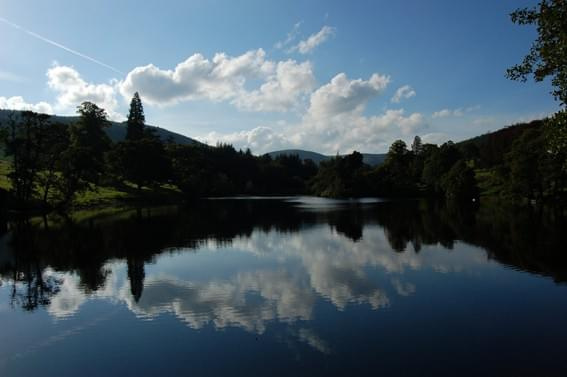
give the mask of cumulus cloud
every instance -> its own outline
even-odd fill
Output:
[[[270,127],[261,126],[250,130],[245,130],[233,133],[224,134],[213,132],[198,138],[207,144],[214,145],[219,142],[231,144],[238,148],[249,148],[256,153],[264,153],[272,151],[290,148],[293,144],[283,133],[279,133]]]
[[[47,71],[48,84],[49,88],[55,91],[57,95],[56,104],[56,110],[65,112],[74,110],[79,104],[85,101],[90,101],[105,109],[111,119],[121,119],[125,117],[117,112],[118,102],[116,98],[116,88],[112,83],[108,84],[95,84],[86,82],[74,68],[66,66],[55,65]]]
[[[380,94],[386,88],[390,81],[390,77],[377,74],[373,74],[368,80],[357,79],[353,80],[349,80],[345,73],[340,73],[333,78],[328,84],[322,86],[311,95],[309,111],[309,116],[319,119],[323,119],[334,116],[346,113],[361,112],[370,99]]]
[[[366,117],[355,114],[348,114],[334,117],[326,122],[321,122],[311,119],[306,119],[298,124],[290,125],[281,130],[274,127],[263,126],[248,130],[225,134],[213,132],[197,138],[201,141],[213,145],[219,142],[229,143],[240,149],[250,148],[256,155],[278,150],[294,148],[303,149],[309,149],[328,154],[343,153],[349,153],[354,150],[366,152],[370,151],[375,152],[386,151],[393,140],[400,138],[407,138],[426,125],[424,117],[419,112],[406,115],[404,109],[398,110],[388,110],[379,116]]]
[[[250,111],[286,111],[295,105],[301,96],[311,91],[315,82],[311,62],[299,63],[293,60],[276,62],[266,59],[266,52],[262,49],[247,52],[239,56],[231,57],[223,53],[217,53],[211,61],[200,54],[195,54],[176,66],[174,70],[163,70],[151,64],[133,69],[120,84],[120,91],[124,97],[129,98],[137,91],[141,93],[144,100],[148,103],[158,105],[167,105],[190,100],[230,101],[240,109]],[[246,84],[255,80],[261,80],[262,84],[258,89],[247,90]]]
[[[306,40],[301,40],[297,45],[293,47],[290,51],[297,51],[302,54],[306,54],[310,52],[318,46],[328,40],[331,36],[335,34],[336,30],[335,28],[328,26],[323,26],[323,28],[318,32],[309,36]]]
[[[0,109],[19,110],[28,110],[40,113],[53,114],[53,110],[50,104],[42,101],[37,103],[27,103],[21,96],[5,97],[0,96]]]
[[[243,86],[245,81],[245,75],[254,72],[254,68],[258,68],[258,64],[262,65],[265,53],[261,50],[250,52],[235,58],[230,58],[223,54],[218,54],[210,61],[200,54],[195,54],[176,66],[174,70],[163,70],[152,64],[136,68],[129,72],[126,78],[120,85],[120,90],[124,97],[129,98],[137,91],[142,93],[144,99],[147,103],[159,105],[174,104],[184,100],[206,99],[216,101],[224,100],[234,96]]]
[[[293,60],[278,62],[276,70],[259,89],[248,92],[244,92],[232,101],[239,108],[244,110],[259,111],[276,111],[283,112],[292,108],[297,105],[300,96],[310,93],[313,89],[315,82],[311,62],[298,63]]]
[[[338,73],[328,82],[317,88],[313,66],[310,61],[283,60],[277,61],[268,59],[264,50],[258,48],[233,57],[221,52],[209,59],[200,54],[194,54],[171,69],[163,69],[151,64],[134,68],[122,79],[99,84],[88,82],[74,68],[56,64],[47,71],[48,87],[56,93],[54,109],[47,103],[26,104],[21,97],[1,98],[0,105],[9,103],[11,108],[30,108],[47,112],[73,112],[82,101],[92,101],[106,110],[111,119],[121,120],[125,117],[119,113],[119,94],[128,102],[134,92],[140,92],[145,105],[169,106],[184,101],[207,101],[228,103],[243,111],[272,112],[286,112],[298,117],[284,124],[273,124],[265,123],[248,130],[230,133],[213,132],[196,137],[210,144],[214,144],[220,141],[230,143],[239,148],[251,148],[254,153],[263,153],[278,149],[294,148],[311,149],[327,154],[348,153],[354,150],[373,152],[385,152],[394,139],[405,138],[428,126],[421,113],[407,113],[402,109],[386,109],[375,115],[367,115],[367,109],[371,100],[383,94],[390,82],[390,76],[376,73],[367,78],[350,79],[345,73]],[[303,50],[312,48],[329,36],[334,29],[326,27],[303,42]],[[408,84],[397,90],[392,102],[414,96],[415,92]]]
[[[251,130],[226,134],[210,133],[202,137],[201,140],[213,144],[219,141],[230,143],[240,148],[250,148],[256,153],[263,153],[281,149],[293,148],[312,149],[322,153],[333,154],[338,153],[349,153],[354,150],[365,151],[386,151],[393,139],[407,137],[427,125],[422,114],[414,113],[406,115],[403,109],[394,110],[390,109],[381,114],[373,116],[364,115],[368,102],[382,93],[390,81],[389,77],[375,73],[368,80],[360,79],[350,79],[343,73],[339,73],[328,83],[322,86],[311,94],[307,111],[303,115],[299,122],[283,126],[258,127]]]
[[[391,99],[391,102],[395,103],[399,103],[403,99],[408,99],[415,96],[416,92],[412,87],[408,85],[405,85],[397,89],[394,95]]]
[[[367,80],[358,79],[350,81],[345,74],[341,73],[334,77],[331,81],[314,92],[311,96],[309,109],[301,124],[293,135],[292,140],[298,144],[306,144],[325,153],[348,153],[353,150],[378,152],[386,150],[393,139],[409,135],[425,125],[424,117],[419,112],[406,115],[403,109],[394,110],[390,109],[381,114],[369,117],[364,114],[369,100],[382,94],[390,81],[389,77],[375,73]]]

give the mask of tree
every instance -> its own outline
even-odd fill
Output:
[[[108,162],[113,173],[121,179],[132,182],[140,189],[145,186],[166,181],[169,176],[170,168],[170,164],[164,146],[158,138],[145,137],[138,140],[129,140],[116,144],[108,155]]]
[[[159,137],[154,134],[153,131],[145,127],[145,119],[142,102],[137,91],[131,100],[127,123],[127,131],[126,140],[115,145],[108,157],[109,164],[113,173],[121,179],[132,182],[137,186],[139,190],[144,186],[165,181],[169,176],[170,168],[170,164],[166,154],[165,149]]]
[[[536,81],[543,81],[547,76],[552,76],[552,83],[555,88],[552,93],[563,105],[567,105],[567,2],[563,0],[543,0],[535,7],[518,9],[511,14],[512,21],[520,25],[537,25],[538,36],[532,45],[530,50],[521,63],[507,70],[507,77],[514,80],[525,81],[531,73]]]
[[[538,36],[531,46],[530,50],[521,63],[507,70],[507,77],[514,80],[526,81],[528,76],[532,74],[535,81],[543,81],[546,77],[551,77],[551,82],[554,88],[552,93],[556,100],[560,101],[562,109],[550,119],[546,120],[547,136],[545,153],[549,153],[550,161],[549,166],[556,166],[559,170],[554,176],[554,181],[563,185],[567,177],[567,116],[566,112],[567,100],[567,0],[541,0],[539,4],[532,8],[524,8],[518,9],[511,14],[512,21],[520,25],[536,25]],[[552,188],[555,193],[562,194],[564,190],[564,186]]]
[[[405,142],[401,140],[395,140],[392,144],[389,149],[385,162],[375,170],[374,178],[377,189],[376,194],[381,195],[393,196],[406,195],[414,195],[417,188],[413,170],[413,163],[414,155],[408,150]]]
[[[69,146],[69,134],[67,125],[60,123],[54,123],[49,125],[47,134],[46,134],[41,163],[42,170],[38,175],[38,186],[44,206],[48,205],[50,191],[56,184],[58,178],[57,175],[57,169],[60,167],[61,157]]]
[[[8,129],[4,136],[5,136],[4,142],[6,147],[6,154],[12,158],[12,170],[8,175],[12,185],[12,191],[16,199],[20,205],[29,202],[36,191],[35,185],[37,180],[37,176],[41,168],[41,155],[44,144],[44,138],[49,117],[48,115],[40,114],[25,110],[17,120],[16,115],[13,113],[8,123]]]
[[[105,110],[90,102],[84,102],[79,106],[77,111],[80,115],[78,122],[70,127],[70,145],[62,154],[59,169],[61,175],[57,185],[60,203],[64,207],[70,205],[76,194],[86,190],[94,190],[105,168],[105,154],[111,146],[111,142],[104,129],[110,125]]]
[[[567,180],[567,111],[560,111],[546,122],[547,130],[547,136],[549,151],[552,158],[556,161],[559,166],[562,176]]]
[[[129,114],[127,120],[127,129],[126,140],[136,140],[140,139],[144,137],[145,121],[143,106],[138,92],[136,92],[133,97],[130,103],[130,107]]]
[[[422,141],[420,137],[416,135],[413,142],[411,146],[412,151],[416,156],[421,154],[423,150],[423,146]]]
[[[468,166],[464,160],[460,160],[441,178],[441,186],[447,199],[466,202],[478,198],[479,194],[474,171]]]
[[[66,126],[56,123],[52,123],[50,115],[40,114],[29,111],[24,111],[20,114],[12,113],[2,136],[6,149],[6,153],[12,160],[12,171],[8,176],[11,181],[13,194],[19,205],[26,205],[35,198],[38,191],[42,192],[44,204],[47,204],[47,195],[53,183],[55,172],[55,167],[60,157],[61,153],[68,145],[67,131]]]
[[[322,161],[318,172],[311,180],[310,185],[313,192],[318,195],[328,197],[354,197],[364,195],[367,191],[366,172],[367,168],[363,163],[363,155],[355,150],[352,154],[345,156],[337,156],[327,161]]]
[[[443,194],[444,191],[441,178],[458,162],[461,157],[458,149],[453,142],[449,141],[436,148],[427,147],[426,157],[421,178],[423,182],[429,190],[437,194]]]
[[[402,140],[397,140],[392,143],[392,144],[389,149],[388,155],[387,156],[387,160],[394,161],[401,161],[403,160],[405,156],[407,156],[408,152],[406,143]]]

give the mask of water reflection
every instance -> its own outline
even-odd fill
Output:
[[[362,305],[374,311],[389,308],[399,300],[420,294],[417,272],[426,271],[440,274],[484,271],[499,266],[494,261],[525,271],[551,277],[559,283],[567,280],[567,268],[565,223],[544,213],[517,213],[494,208],[455,208],[418,202],[348,202],[332,203],[301,201],[271,200],[237,200],[203,201],[188,207],[129,211],[114,216],[96,218],[85,222],[36,224],[32,222],[14,223],[3,237],[0,255],[1,292],[8,297],[9,307],[32,311],[43,306],[53,318],[60,320],[73,316],[89,301],[104,300],[123,305],[141,319],[151,320],[166,314],[173,315],[192,329],[236,327],[262,335],[273,321],[289,325],[288,335],[324,354],[332,352],[332,346],[305,323],[315,319],[319,304],[342,312],[351,306]],[[451,252],[458,244],[459,252]]]
[[[440,272],[464,269],[467,263],[486,264],[486,258],[480,253],[460,254],[455,258],[437,251],[421,256],[425,247],[439,244],[450,251],[458,241],[482,247],[488,258],[528,271],[552,277],[557,281],[566,281],[565,235],[559,219],[552,224],[544,214],[527,213],[522,216],[511,216],[486,209],[434,207],[425,203],[413,202],[367,204],[355,203],[325,206],[318,202],[313,206],[277,200],[263,201],[224,200],[201,202],[189,208],[126,212],[119,217],[91,220],[86,223],[38,225],[27,223],[13,224],[11,232],[4,237],[0,263],[3,290],[10,292],[10,304],[29,311],[45,305],[56,317],[71,315],[90,295],[123,300],[131,310],[142,316],[151,317],[163,312],[171,312],[195,329],[212,322],[219,327],[235,325],[261,333],[266,320],[310,320],[317,297],[323,297],[341,311],[350,303],[367,304],[375,310],[389,305],[389,287],[396,295],[409,296],[419,288],[403,279],[403,271],[428,267]],[[160,265],[153,274],[146,274],[147,264],[166,258],[174,265],[184,266],[193,263],[192,256],[195,252],[205,254],[199,261],[207,265],[198,281],[179,276],[179,270],[167,275],[167,269]],[[368,276],[368,268],[380,269],[392,275],[387,287]],[[230,267],[221,262],[215,253],[232,259]],[[249,267],[247,254],[255,257],[257,266]],[[110,277],[115,280],[111,290]]]

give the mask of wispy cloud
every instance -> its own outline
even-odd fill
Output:
[[[52,40],[42,36],[32,31],[27,29],[4,18],[0,16],[0,21],[31,36],[44,42],[64,50],[70,53],[92,62],[120,74],[124,73],[114,67],[92,57],[72,49]]]
[[[297,37],[299,34],[301,25],[304,21],[300,21],[295,24],[294,25],[292,29],[287,35],[285,40],[277,42],[274,47],[277,49],[281,49],[286,47],[290,45]]]
[[[444,109],[434,112],[432,115],[433,118],[438,118],[457,117],[461,117],[465,115],[467,113],[473,112],[480,109],[480,105],[475,105],[477,106],[472,106],[464,108],[450,109]]]
[[[0,81],[20,82],[26,81],[25,80],[25,78],[10,72],[4,71],[0,71]]]
[[[297,51],[302,54],[306,54],[310,52],[318,46],[323,43],[336,33],[336,29],[332,27],[328,26],[323,26],[323,28],[318,32],[309,36],[306,40],[302,40],[295,46],[290,49],[290,52]]]
[[[416,95],[416,91],[410,86],[408,84],[397,89],[394,96],[391,98],[391,102],[395,103],[399,103],[403,99],[408,99],[415,96]]]

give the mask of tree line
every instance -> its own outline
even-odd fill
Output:
[[[531,74],[537,83],[550,78],[554,98],[559,101],[560,110],[546,119],[508,128],[456,144],[449,142],[439,146],[423,144],[416,138],[410,151],[401,139],[391,145],[385,164],[373,170],[362,165],[359,153],[355,153],[345,158],[339,158],[324,164],[315,178],[313,188],[316,193],[329,196],[358,195],[365,193],[384,196],[402,196],[427,194],[455,199],[470,200],[476,198],[479,193],[478,183],[483,183],[483,193],[515,201],[544,202],[567,205],[567,32],[567,2],[563,0],[541,0],[535,7],[517,9],[510,14],[512,22],[521,25],[532,25],[536,27],[537,37],[523,61],[507,70],[505,75],[512,80],[526,81]]]
[[[70,126],[52,121],[50,116],[29,111],[14,113],[0,128],[5,154],[11,164],[11,171],[8,175],[11,184],[10,207],[17,208],[41,207],[45,209],[69,209],[78,195],[90,191],[95,191],[102,186],[113,187],[136,195],[147,189],[169,188],[168,195],[178,195],[186,198],[243,194],[257,195],[284,194],[302,194],[308,192],[307,182],[317,171],[317,166],[310,160],[304,161],[295,156],[253,156],[250,150],[236,150],[232,145],[220,144],[214,147],[202,144],[184,145],[162,141],[145,122],[144,110],[140,97],[137,92],[132,98],[126,124],[127,130],[125,140],[113,143],[104,130],[110,125],[105,110],[90,102],[84,102],[78,108],[79,120]]]
[[[328,197],[361,196],[405,197],[429,196],[440,197],[458,201],[473,201],[478,199],[479,193],[473,169],[465,159],[460,150],[454,143],[450,141],[439,146],[432,144],[423,144],[420,137],[416,136],[409,150],[404,140],[396,140],[390,147],[385,162],[381,165],[374,168],[362,163],[362,154],[356,152],[344,157],[339,156],[328,161],[322,162],[318,172],[311,182],[311,188],[315,194]]]
[[[402,140],[393,141],[383,164],[374,167],[364,164],[362,154],[356,151],[349,155],[335,157],[316,165],[313,161],[300,159],[297,155],[255,156],[248,150],[236,150],[232,145],[222,144],[213,147],[202,144],[182,145],[161,140],[150,127],[146,127],[142,102],[137,92],[132,99],[128,116],[126,138],[122,141],[112,142],[105,132],[109,124],[105,110],[90,102],[84,102],[78,108],[79,118],[75,124],[67,125],[51,121],[50,116],[27,111],[16,113],[0,128],[7,156],[11,162],[11,171],[8,176],[11,183],[11,208],[34,208],[69,210],[78,196],[103,186],[129,192],[134,196],[147,192],[156,192],[165,187],[161,195],[183,199],[210,196],[253,195],[285,195],[310,194],[327,197],[353,197],[370,196],[393,197],[432,197],[467,202],[476,201],[480,195],[478,177],[489,177],[497,195],[518,200],[564,200],[567,180],[564,149],[557,148],[557,152],[550,152],[550,143],[557,141],[556,129],[549,120],[517,125],[459,143],[448,142],[438,145],[423,143],[417,135],[410,147]]]

